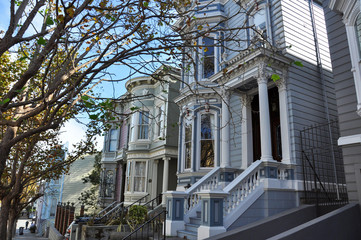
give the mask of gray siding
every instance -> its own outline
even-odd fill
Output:
[[[235,168],[240,168],[241,166],[242,154],[242,128],[241,130],[242,122],[242,106],[240,98],[236,95],[232,95],[230,98],[230,112],[231,110],[230,119],[230,150],[231,166]]]
[[[353,76],[350,70],[352,66],[351,63],[345,27],[342,21],[342,16],[325,7],[327,28],[328,32],[331,56],[335,82],[335,86],[339,119],[340,133],[342,137],[357,134],[361,134],[361,118],[356,113],[356,106],[357,104],[355,88]],[[356,164],[361,164],[361,147],[358,143],[357,145],[343,146],[343,154],[345,169],[346,180],[348,191],[349,200],[352,202],[360,201],[360,195],[361,187],[359,182],[357,186],[357,175],[360,175],[360,165],[356,167]],[[327,0],[324,5],[327,6],[328,2]]]

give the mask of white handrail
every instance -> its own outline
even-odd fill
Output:
[[[187,194],[189,194],[197,190],[199,186],[200,186],[214,174],[219,171],[220,167],[215,167],[217,168],[214,168],[209,172],[205,175],[199,180],[184,192]]]
[[[252,172],[258,168],[259,168],[262,163],[262,161],[260,160],[258,160],[254,162],[245,170],[238,176],[229,184],[223,189],[223,191],[228,193],[234,189],[239,183],[249,175],[253,173]]]

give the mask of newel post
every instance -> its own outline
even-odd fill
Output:
[[[176,236],[178,230],[183,230],[185,226],[184,223],[184,206],[185,196],[187,196],[186,192],[168,191],[164,193],[163,193],[165,197],[166,201],[167,216],[166,221],[166,235],[169,236]]]

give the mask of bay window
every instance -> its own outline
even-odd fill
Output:
[[[249,38],[250,40],[263,39],[269,41],[271,41],[271,30],[268,10],[267,6],[264,1],[263,3],[255,3],[255,5],[250,12],[248,22],[249,26],[253,26],[255,30],[250,30],[249,33]],[[258,44],[257,42],[256,45]]]

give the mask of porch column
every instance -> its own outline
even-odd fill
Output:
[[[287,92],[285,75],[286,73],[283,74],[283,78],[276,81],[276,84],[278,88],[279,96],[280,121],[281,131],[282,154],[282,162],[288,164],[292,163],[291,162],[290,155],[290,137],[289,122],[288,115],[287,96]]]
[[[223,88],[222,97],[222,106],[221,127],[221,152],[221,158],[220,167],[224,168],[229,167],[231,167],[231,163],[229,155],[229,138],[230,133],[229,126],[229,99],[230,97],[228,92],[224,89]]]
[[[169,163],[170,157],[164,157],[163,159],[164,163],[163,168],[163,187],[162,192],[164,193],[167,192],[168,188],[169,174]],[[164,194],[163,193],[162,199],[162,204],[166,204],[166,199]]]
[[[271,134],[270,121],[269,108],[268,93],[267,82],[267,78],[263,75],[265,74],[260,74],[258,80],[259,102],[260,120],[261,154],[261,160],[265,160],[268,161],[273,160],[272,154],[271,141]]]
[[[241,98],[242,104],[242,125],[241,123],[242,131],[242,156],[241,169],[246,169],[253,161],[253,147],[252,142],[253,144],[252,129],[252,113],[251,104],[253,97],[254,96],[249,96],[245,94],[242,94]]]

